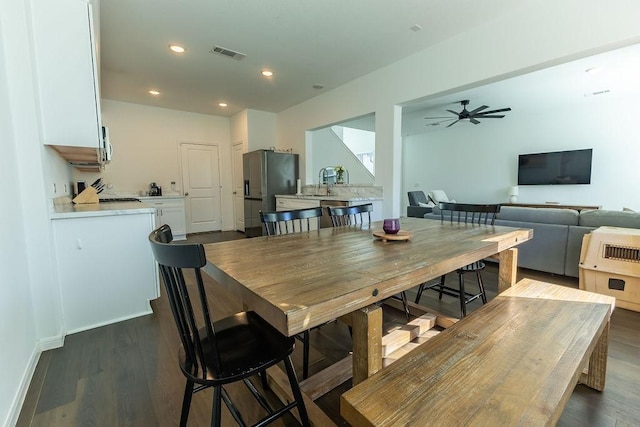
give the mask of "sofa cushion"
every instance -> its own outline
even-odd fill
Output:
[[[563,225],[578,225],[579,221],[579,214],[577,210],[554,208],[538,208],[524,207],[502,206],[500,211],[497,215],[497,219],[503,220],[552,224]]]
[[[570,226],[550,223],[544,223],[521,221],[513,221],[501,219],[496,219],[495,225],[534,229],[532,239],[517,246],[518,252],[518,266],[530,269],[549,272],[563,275],[565,270],[565,263],[567,248],[567,240]]]
[[[433,208],[418,206],[407,206],[407,217],[410,217],[423,218],[425,214],[431,213],[432,209]]]
[[[582,226],[593,227],[607,226],[629,228],[640,228],[640,214],[632,212],[605,210],[591,210],[587,211],[582,211],[580,215],[579,224]]]

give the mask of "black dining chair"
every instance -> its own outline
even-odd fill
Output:
[[[319,221],[322,214],[322,208],[318,207],[316,208],[301,209],[295,210],[282,211],[264,212],[260,211],[260,217],[261,221],[264,225],[265,229],[267,235],[271,235],[286,234],[307,231],[311,231],[312,227],[312,220],[316,223],[316,229],[319,228]]]
[[[328,206],[327,210],[334,227],[339,227],[351,225],[365,224],[371,222],[371,212],[373,212],[373,205],[370,203],[366,204],[349,206]]]
[[[311,231],[311,221],[316,220],[316,229],[319,228],[319,221],[322,214],[322,207],[312,208],[286,211],[260,212],[261,221],[264,225],[267,236],[296,233],[307,231]],[[294,336],[301,341],[303,345],[303,379],[308,378],[309,372],[310,342],[310,331],[306,330],[300,334]]]
[[[459,298],[461,313],[461,318],[466,317],[466,305],[480,297],[484,305],[487,301],[485,289],[481,274],[481,270],[485,268],[485,263],[481,260],[465,266],[456,270],[458,277],[458,288],[449,287],[445,285],[446,274],[441,276],[438,282],[430,284],[424,283],[420,285],[414,302],[419,303],[421,297],[424,290],[436,290],[439,294],[440,301],[443,294]],[[489,225],[494,225],[496,215],[500,210],[500,204],[473,204],[451,203],[441,202],[439,205],[442,222],[448,221],[452,224]],[[464,275],[468,273],[475,273],[477,279],[479,291],[476,293],[471,293],[466,290]]]
[[[251,393],[269,414],[255,425],[265,425],[297,408],[303,425],[310,425],[300,389],[290,356],[295,346],[294,338],[284,336],[256,313],[251,311],[241,312],[214,322],[212,320],[201,270],[206,264],[205,252],[202,244],[172,244],[172,233],[169,225],[163,225],[148,235],[154,256],[159,265],[170,306],[182,344],[178,358],[180,368],[187,379],[184,394],[180,422],[180,426],[186,426],[193,394],[210,387],[214,388],[211,426],[221,426],[221,403],[225,404],[238,424],[245,426],[243,418],[225,390],[224,386],[233,382],[243,381]],[[257,375],[261,377],[263,385],[266,389],[266,369],[281,362],[285,365],[294,400],[274,411],[266,399],[250,381],[250,377]],[[197,289],[189,289],[182,270],[193,270]]]
[[[327,206],[328,213],[332,221],[333,227],[342,227],[370,223],[371,221],[371,212],[373,212],[373,205],[370,203],[366,204],[349,206]],[[410,312],[407,300],[406,294],[403,290],[399,295],[395,295],[391,297],[402,302],[407,320],[410,320]]]

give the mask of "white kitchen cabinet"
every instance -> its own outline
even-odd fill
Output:
[[[174,240],[186,240],[186,221],[184,197],[165,197],[157,196],[155,197],[144,197],[140,198],[143,202],[152,206],[156,209],[155,222],[156,220],[156,227],[165,224],[169,225],[171,228]]]
[[[315,200],[292,198],[288,198],[276,197],[276,211],[281,211],[303,209],[308,209],[315,208],[320,206],[320,200]],[[309,224],[310,230],[318,230],[318,220],[310,220]]]
[[[34,57],[39,92],[40,110],[45,144],[57,146],[94,148],[98,150],[101,146],[101,121],[99,85],[97,76],[96,41],[93,23],[93,5],[85,0],[31,0],[35,56]]]
[[[56,219],[52,221],[65,334],[73,333],[151,313],[150,300],[159,297],[159,285],[157,269],[147,237],[153,228],[153,213],[148,213]]]
[[[319,207],[320,205],[320,200],[300,199],[296,198],[292,198],[276,197],[276,210],[279,211],[287,210],[304,209]]]

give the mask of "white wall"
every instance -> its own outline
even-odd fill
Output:
[[[273,113],[254,110],[247,110],[247,129],[248,151],[252,151],[260,149],[268,149],[271,147],[278,147],[276,135],[276,115]]]
[[[640,146],[637,142],[637,123],[632,114],[620,114],[637,109],[635,96],[613,92],[605,96],[583,97],[569,107],[555,107],[551,104],[520,114],[513,112],[503,120],[483,120],[480,125],[464,123],[424,134],[404,137],[403,193],[416,189],[426,191],[443,188],[450,198],[469,203],[492,203],[508,201],[507,191],[509,186],[517,184],[517,172],[518,154],[588,148],[593,148],[592,180],[590,185],[519,186],[518,202],[527,203],[558,202],[562,204],[599,205],[606,209],[620,209],[626,206],[640,211],[640,196],[631,188],[640,178],[636,160],[640,157]]]
[[[244,151],[242,152],[249,152],[248,143],[248,110],[244,110],[234,115],[230,120],[230,129],[231,141],[232,145],[238,142],[242,142]]]
[[[607,3],[597,0],[567,0],[560,2],[553,0],[522,0],[519,8],[488,23],[376,71],[278,114],[278,132],[280,145],[297,147],[300,153],[305,145],[305,131],[321,127],[372,112],[376,112],[376,184],[384,187],[383,216],[398,216],[401,210],[401,201],[406,197],[400,185],[402,146],[399,121],[394,105],[460,88],[482,84],[614,48],[640,40],[640,28],[636,22],[640,12],[640,2],[629,0],[615,0]],[[301,165],[304,169],[305,158],[301,158]]]
[[[331,127],[310,131],[312,140],[310,144],[312,152],[310,156],[312,160],[311,165],[311,169],[315,172],[311,181],[304,182],[304,184],[317,184],[319,181],[319,172],[323,167],[340,165],[346,168],[349,174],[349,184],[373,184],[373,179],[369,173],[344,143],[333,132]],[[337,126],[342,135],[349,129]]]
[[[180,164],[179,143],[199,143],[219,146],[220,158],[220,173],[222,189],[222,230],[233,229],[233,217],[231,175],[230,121],[226,118],[128,103],[103,99],[102,104],[102,112],[103,124],[109,127],[110,139],[114,149],[114,158],[102,173],[74,172],[74,179],[92,182],[101,175],[104,182],[114,187],[101,194],[136,194],[149,189],[149,183],[154,182],[163,187],[164,192],[170,191],[170,181],[175,181],[179,190],[183,191]]]
[[[0,307],[0,341],[4,344],[0,354],[0,425],[11,425],[15,422],[40,351],[58,345],[61,334],[61,315],[54,268],[48,200],[49,194],[45,189],[45,183],[49,180],[43,160],[46,156],[39,133],[39,124],[33,75],[27,2],[16,2],[12,0],[0,0],[0,144],[3,154],[0,158],[3,182],[0,188],[3,207],[0,211],[0,232],[2,236],[2,251],[0,255],[0,269],[2,273]]]

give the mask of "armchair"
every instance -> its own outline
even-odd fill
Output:
[[[427,197],[423,191],[408,191],[409,206],[407,208],[407,217],[414,217],[423,218],[425,214],[432,212],[432,207],[436,205],[429,201]]]

